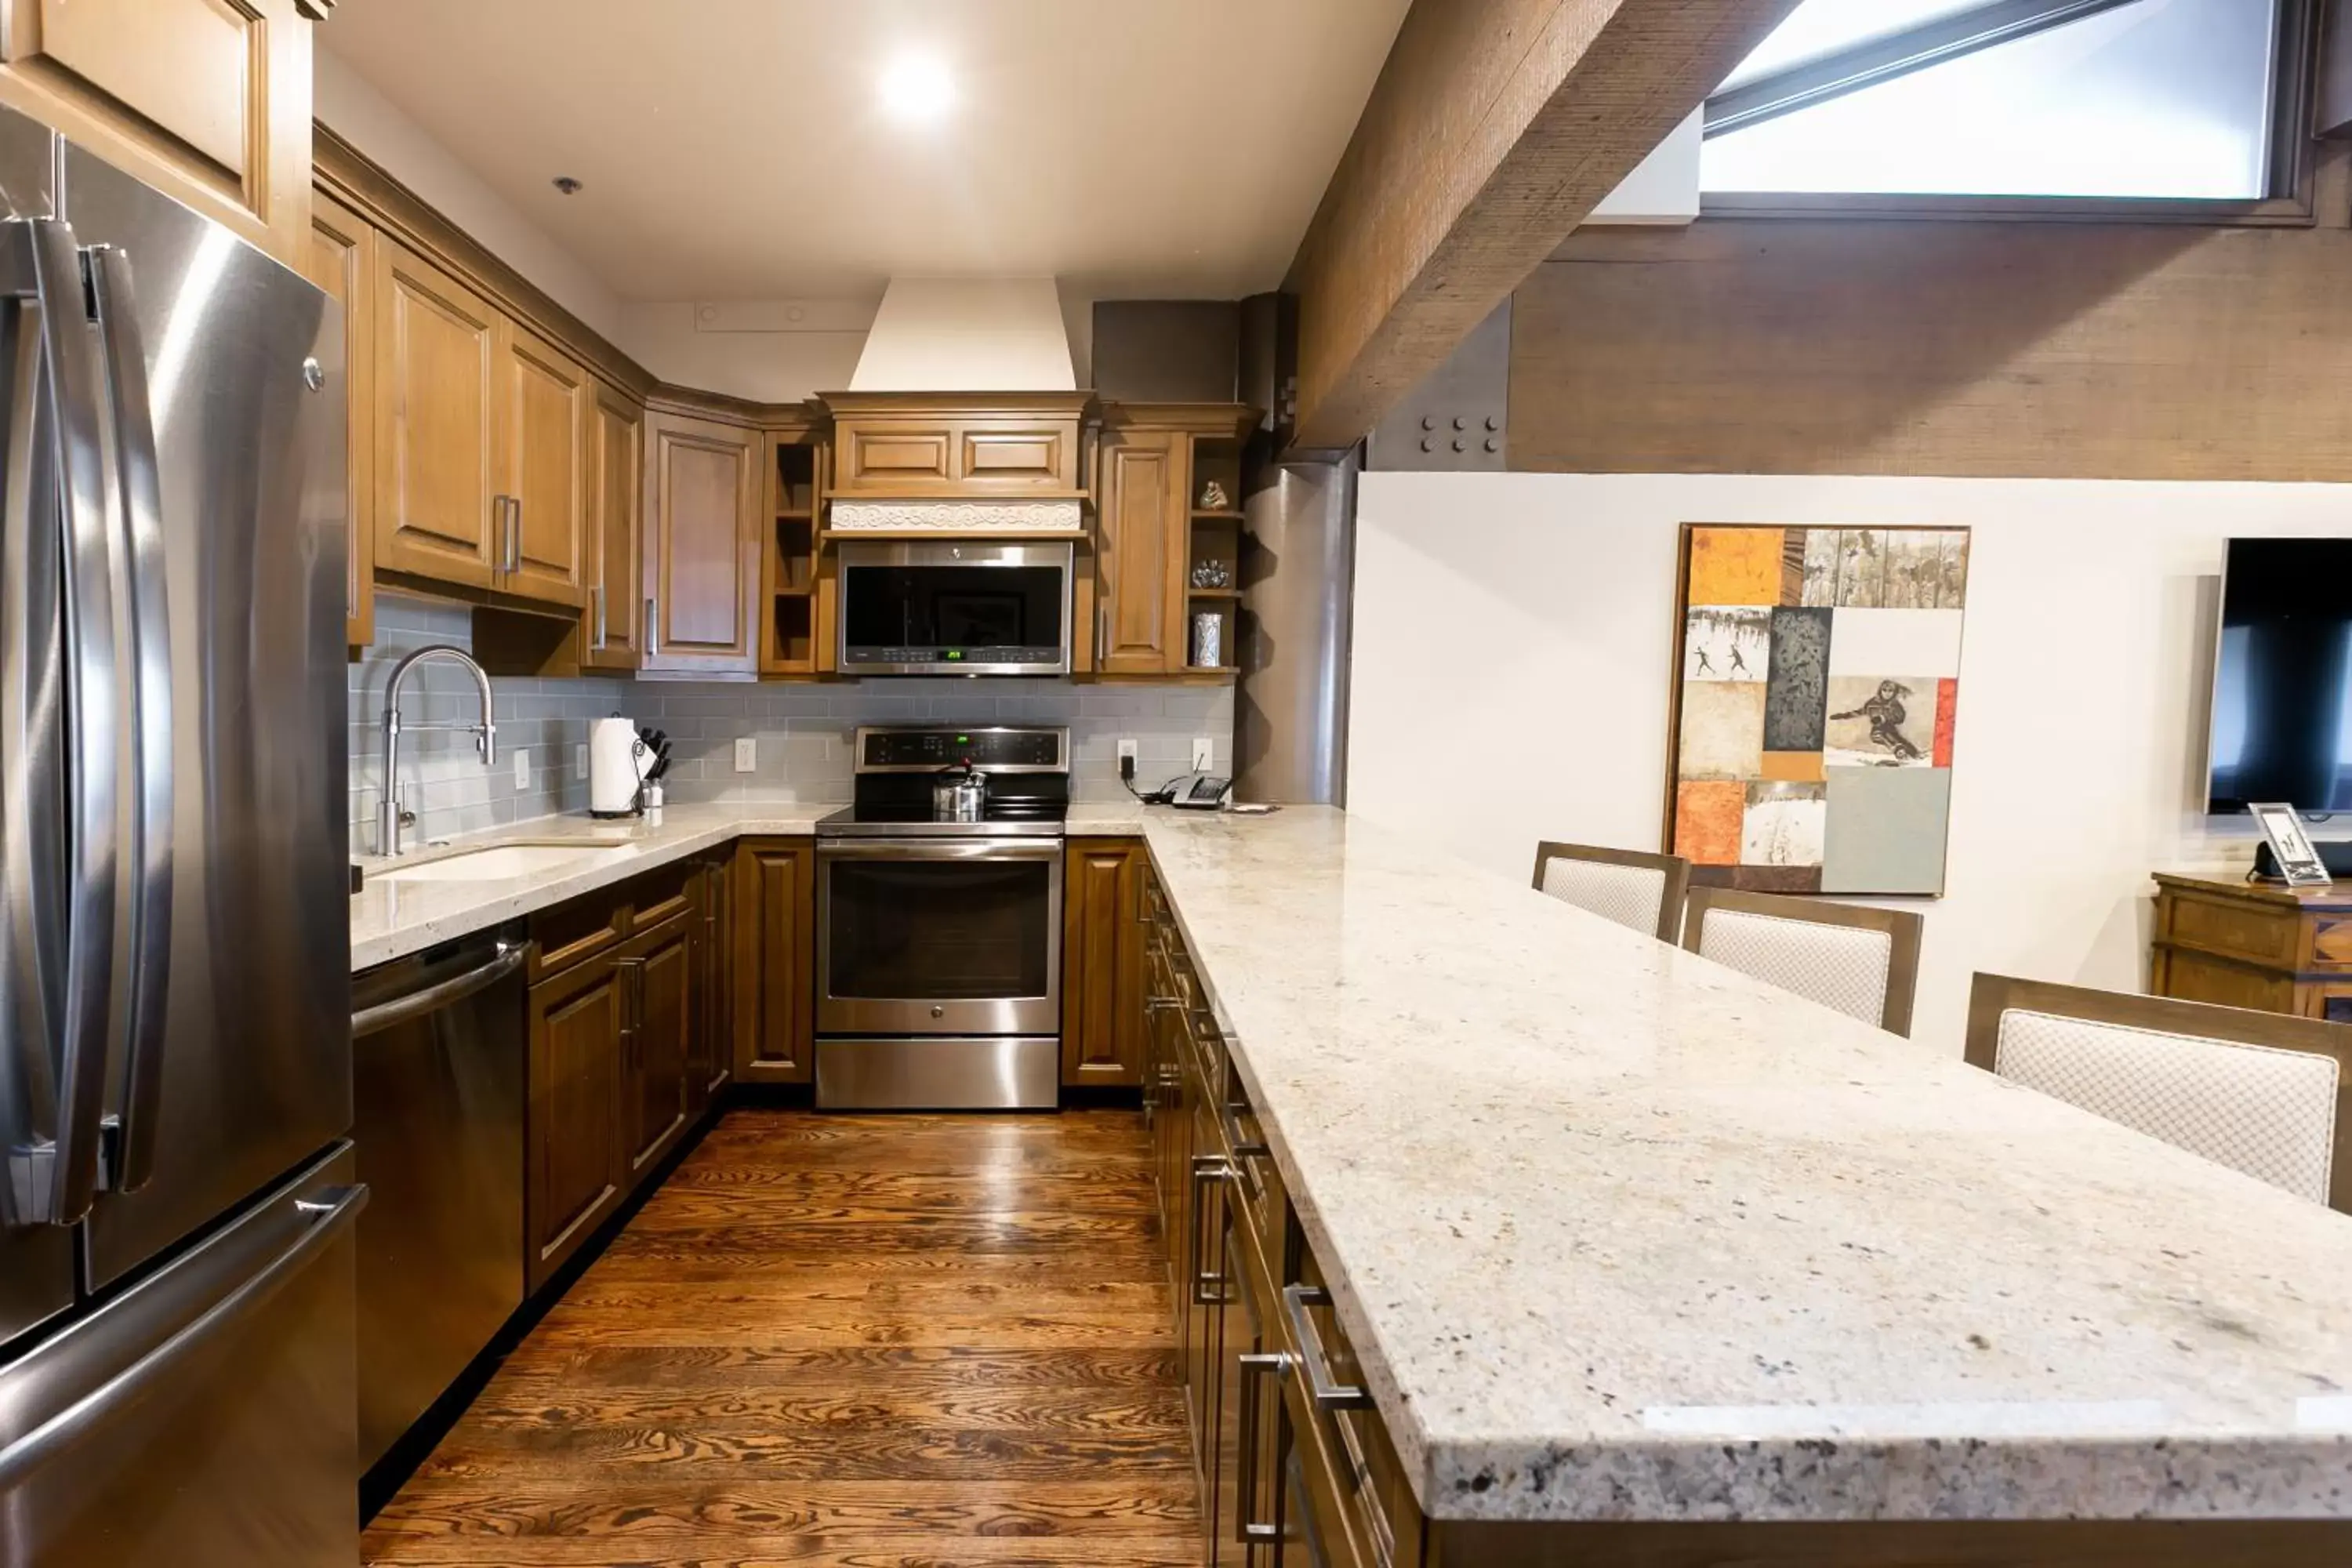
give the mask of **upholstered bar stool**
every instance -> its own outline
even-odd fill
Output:
[[[1979,973],[1974,978],[1965,1055],[1970,1063],[2340,1211],[2352,1209],[2352,1026],[2197,1003],[2110,993]]]
[[[1916,992],[1922,923],[1917,914],[1720,889],[1700,888],[1689,893],[1682,945],[1700,955],[1895,1034],[1908,1036]]]
[[[1534,874],[1535,889],[1623,925],[1672,942],[1680,930],[1689,876],[1689,863],[1680,857],[1547,841],[1538,844]]]

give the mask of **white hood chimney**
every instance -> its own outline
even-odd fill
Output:
[[[890,281],[849,388],[856,393],[1069,392],[1077,386],[1057,289],[1054,279],[898,278]]]

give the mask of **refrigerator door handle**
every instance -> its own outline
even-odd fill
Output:
[[[130,258],[117,247],[91,249],[90,278],[112,411],[129,597],[131,663],[122,683],[123,700],[132,718],[130,774],[135,793],[119,883],[128,912],[129,1006],[119,1031],[124,1051],[118,1155],[106,1175],[110,1190],[136,1191],[152,1175],[167,1015],[173,885],[173,682],[159,457]]]
[[[33,910],[37,957],[56,962],[46,951],[62,935],[61,1023],[45,1023],[52,1036],[26,1050],[42,1056],[35,1078],[48,1088],[50,1124],[11,1138],[9,1159],[14,1216],[26,1223],[73,1224],[87,1215],[95,1191],[107,1068],[116,891],[117,716],[111,499],[101,441],[102,399],[93,354],[83,256],[68,225],[32,218],[6,226],[11,294],[37,312],[41,334],[33,426],[51,438],[32,471],[52,478],[60,525],[61,612],[50,626],[62,627],[62,647],[43,652],[65,667],[63,715],[48,719],[68,758],[64,843],[58,853],[66,878],[62,899]],[[49,523],[42,500],[26,497],[36,529]]]
[[[203,1247],[178,1267],[204,1270],[247,1269],[234,1285],[192,1274],[177,1287],[189,1298],[184,1315],[157,1336],[152,1348],[58,1409],[26,1412],[38,1423],[0,1447],[0,1496],[4,1496],[70,1450],[155,1386],[172,1364],[201,1349],[214,1335],[235,1325],[300,1270],[319,1251],[334,1242],[365,1205],[369,1189],[354,1184],[323,1187],[287,1204],[267,1221],[274,1233],[286,1233],[268,1260],[253,1268],[245,1264],[245,1248]]]
[[[66,858],[58,828],[65,817],[69,763],[58,694],[63,679],[61,532],[52,513],[58,487],[54,411],[41,391],[47,350],[37,328],[29,231],[15,226],[0,231],[10,272],[5,292],[21,320],[8,342],[10,390],[5,458],[7,473],[25,477],[0,497],[0,762],[12,784],[0,798],[0,923],[5,923],[9,988],[16,1003],[0,1023],[0,1156],[5,1159],[5,1181],[0,1181],[0,1228],[47,1224],[56,1167],[57,1061],[63,1011]]]

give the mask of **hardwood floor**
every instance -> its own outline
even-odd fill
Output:
[[[822,1117],[801,1111],[740,1109],[729,1114],[511,1357],[463,1420],[364,1534],[363,1560],[387,1565],[780,1564],[900,1568],[1026,1564],[1142,1568],[1196,1564],[1197,1501],[1168,1288],[1157,1260],[1148,1147],[1134,1112],[1089,1110],[1054,1117]]]

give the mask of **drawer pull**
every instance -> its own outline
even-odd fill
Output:
[[[1192,1300],[1197,1305],[1219,1305],[1228,1302],[1231,1282],[1219,1268],[1202,1269],[1200,1265],[1204,1234],[1203,1223],[1214,1187],[1233,1178],[1233,1166],[1220,1155],[1194,1156],[1192,1169],[1193,1197],[1187,1268],[1191,1276]]]
[[[1281,1524],[1255,1519],[1258,1509],[1260,1397],[1257,1378],[1269,1374],[1276,1384],[1295,1359],[1286,1352],[1244,1352],[1236,1355],[1240,1397],[1239,1456],[1236,1542],[1244,1545],[1280,1540]]]
[[[1328,1289],[1302,1284],[1286,1286],[1282,1292],[1285,1313],[1299,1349],[1299,1357],[1307,1375],[1307,1392],[1318,1410],[1328,1412],[1371,1408],[1373,1400],[1362,1387],[1335,1383],[1326,1354],[1307,1315],[1308,1308],[1333,1304]]]
[[[1222,1097],[1221,1116],[1227,1142],[1234,1155],[1241,1159],[1258,1159],[1271,1156],[1270,1147],[1264,1142],[1246,1140],[1240,1130],[1239,1113],[1247,1108],[1245,1102],[1239,1102],[1229,1097]],[[1233,1071],[1229,1064],[1227,1072]]]

